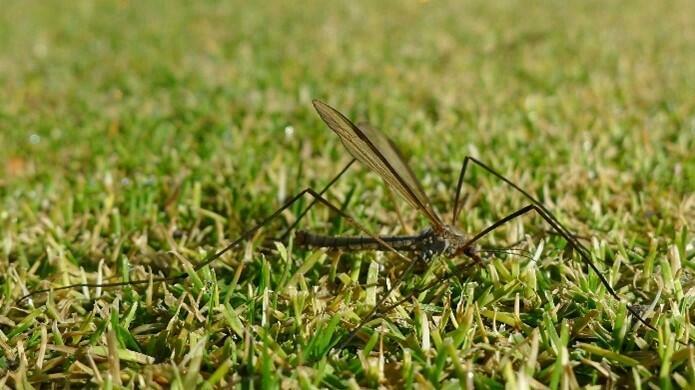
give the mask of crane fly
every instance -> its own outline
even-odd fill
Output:
[[[259,230],[305,195],[310,195],[314,199],[298,216],[287,232],[292,231],[310,208],[319,203],[329,208],[362,232],[366,236],[352,237],[334,237],[298,231],[295,236],[295,243],[309,247],[340,248],[348,250],[373,250],[390,251],[409,264],[388,291],[384,292],[368,315],[341,340],[335,342],[339,349],[347,345],[364,325],[372,319],[377,311],[387,312],[408,299],[417,292],[423,291],[453,275],[446,275],[412,293],[407,297],[387,306],[383,306],[391,294],[411,272],[418,261],[427,262],[434,257],[441,256],[449,258],[466,257],[472,261],[463,266],[482,264],[476,242],[507,222],[534,211],[549,224],[556,233],[564,238],[570,246],[595,273],[610,295],[618,301],[628,303],[612,287],[590,258],[589,250],[538,200],[529,193],[478,159],[468,156],[464,158],[459,175],[455,192],[451,224],[446,224],[435,210],[415,176],[392,141],[379,131],[366,124],[355,124],[337,110],[319,100],[314,100],[313,104],[319,115],[329,128],[338,135],[343,145],[354,158],[331,180],[319,192],[309,187],[290,198],[277,210],[246,231],[224,248],[201,261],[193,270],[197,271],[217,260],[224,254],[255,235]],[[383,181],[429,221],[430,226],[416,235],[400,236],[379,236],[374,234],[324,197],[325,193],[347,170],[357,160],[381,177]],[[529,204],[496,221],[475,235],[467,236],[455,227],[461,210],[459,204],[461,191],[469,164],[479,167],[524,196]],[[83,283],[60,287],[36,290],[25,295],[18,302],[40,293],[76,288],[104,288],[164,282],[180,282],[188,277],[190,273],[184,272],[174,276],[124,282],[104,283]],[[636,319],[650,329],[656,331],[655,327],[642,317],[630,304],[625,307]],[[413,260],[401,252],[414,254]]]

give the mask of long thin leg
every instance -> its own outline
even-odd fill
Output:
[[[295,229],[301,220],[308,212],[318,201],[314,198],[310,203],[299,215],[295,220],[285,231],[279,238],[278,241],[284,241],[289,235],[291,231]],[[357,160],[353,158],[323,189],[323,190],[318,193],[323,196],[325,193]]]
[[[238,245],[242,242],[251,238],[257,231],[279,215],[307,193],[314,190],[307,188],[295,195],[286,202],[277,210],[265,218],[259,223],[250,229],[242,233],[240,237],[235,240],[219,251],[209,256],[193,269],[197,271],[210,264]],[[179,281],[183,280],[189,276],[187,272],[184,272],[171,277],[158,278],[125,282],[103,283],[104,284],[90,283],[79,283],[61,287],[37,290],[31,292],[23,296],[17,300],[17,304],[26,299],[32,296],[53,291],[81,288],[110,288],[137,285],[151,283],[163,283]],[[354,158],[327,184],[317,194],[324,194],[347,170],[354,162]],[[303,212],[291,227],[295,227],[298,222],[317,201],[314,199],[310,205]]]
[[[455,226],[457,222],[458,216],[460,212],[459,205],[460,195],[466,172],[469,159],[469,157],[465,157],[462,166],[457,183],[457,185],[453,204],[453,208],[452,225]]]
[[[590,251],[580,242],[573,235],[541,202],[507,178],[482,162],[472,157],[468,156],[464,160],[464,170],[469,160],[522,194],[533,203],[534,208],[540,216],[544,218],[568,243],[572,247],[579,253],[580,257],[596,274],[601,282],[612,296],[620,302],[625,302],[627,310],[642,323],[649,328],[656,331],[656,329],[637,313],[623,297],[619,296],[596,266],[591,260],[590,255]],[[470,241],[474,241],[482,234],[479,234]]]
[[[554,220],[554,221],[566,235],[573,237],[575,236],[545,207],[545,205],[529,193],[513,182],[495,170],[476,158],[467,155],[464,159],[462,170],[462,174],[460,180],[463,181],[463,175],[465,173],[468,162],[471,161],[511,187],[520,193],[538,207],[550,218]],[[588,251],[585,247],[581,246],[581,249]]]

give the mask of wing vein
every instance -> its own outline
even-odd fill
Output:
[[[443,225],[441,219],[435,211],[420,184],[396,147],[385,135],[366,124],[356,125],[338,111],[324,103],[314,99],[314,106],[322,119],[339,137],[349,153],[376,173],[390,186],[396,190],[405,201],[425,214],[432,224],[438,227]]]

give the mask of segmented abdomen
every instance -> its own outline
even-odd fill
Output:
[[[366,236],[348,237],[339,237],[314,234],[303,231],[298,231],[295,236],[295,243],[301,246],[356,250],[388,250],[388,248],[374,238]],[[418,241],[422,237],[418,236],[381,236],[380,239],[389,245],[395,250],[412,251],[416,250]]]

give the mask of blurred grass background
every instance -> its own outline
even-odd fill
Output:
[[[394,376],[433,386],[454,386],[469,380],[485,388],[513,382],[536,385],[630,383],[693,384],[693,357],[673,340],[688,340],[692,308],[693,230],[695,223],[695,8],[690,1],[571,2],[453,1],[266,3],[254,6],[246,2],[110,1],[4,1],[0,19],[0,265],[3,272],[2,342],[5,385],[59,383],[207,384],[218,385],[251,381],[287,386],[402,385]],[[261,324],[257,298],[270,294],[274,311],[296,298],[282,282],[279,255],[240,251],[224,258],[228,266],[218,269],[219,288],[247,331],[233,335],[212,305],[202,319],[175,313],[176,299],[193,296],[202,307],[209,297],[185,282],[160,312],[151,301],[168,295],[157,289],[148,301],[140,291],[108,291],[95,302],[79,290],[17,307],[13,301],[33,288],[71,284],[95,277],[100,259],[105,262],[105,274],[140,280],[148,268],[168,276],[182,270],[180,262],[165,252],[175,250],[194,263],[220,247],[307,185],[322,187],[350,157],[311,109],[311,98],[326,100],[354,119],[368,119],[401,146],[440,212],[449,211],[459,165],[465,155],[475,155],[539,196],[575,231],[592,238],[596,257],[608,254],[611,280],[632,303],[662,303],[661,335],[644,329],[617,335],[619,304],[604,293],[593,296],[598,280],[577,261],[561,266],[562,241],[551,238],[539,266],[519,258],[504,259],[471,276],[481,311],[511,312],[516,293],[522,295],[525,327],[498,329],[491,318],[472,324],[464,346],[452,352],[444,340],[427,350],[420,321],[411,330],[417,342],[392,341],[386,329],[381,352],[350,354],[331,360],[320,353],[301,354],[312,347],[303,337],[323,330],[349,288],[322,277],[327,268],[363,284],[373,255],[348,257],[348,266],[319,262],[298,288],[312,303],[306,313],[292,313],[296,325],[285,329],[286,317]],[[371,228],[386,233],[420,229],[413,212],[400,203],[407,227],[400,228],[392,199],[375,176],[353,168],[331,191],[331,197]],[[471,233],[525,203],[491,178],[473,172],[461,228]],[[114,329],[121,349],[148,354],[152,329],[167,329],[166,352],[154,359],[125,359],[116,372],[105,356],[94,355],[102,376],[93,376],[84,349],[108,345],[108,329]],[[573,318],[591,318],[590,332],[557,346],[541,319],[556,304]],[[498,245],[526,232],[533,250],[544,237],[541,222],[531,219],[491,241]],[[448,304],[455,308],[468,283],[427,300],[433,327]],[[302,226],[344,235],[352,231],[319,209]],[[539,329],[541,358],[527,365],[522,346],[533,345],[533,328]],[[521,279],[486,307],[485,287],[499,287]],[[529,274],[548,279],[534,299]],[[367,292],[355,295],[347,310],[367,304]],[[299,254],[287,263],[297,270],[309,254]],[[579,298],[563,291],[585,283]],[[380,282],[395,265],[384,259]],[[344,327],[355,326],[354,317],[343,315]],[[398,315],[404,318],[422,309],[410,307]],[[297,211],[284,214],[285,223],[294,219]],[[550,321],[562,331],[561,318]],[[169,329],[177,317],[183,325]],[[608,352],[640,362],[621,360]]]

